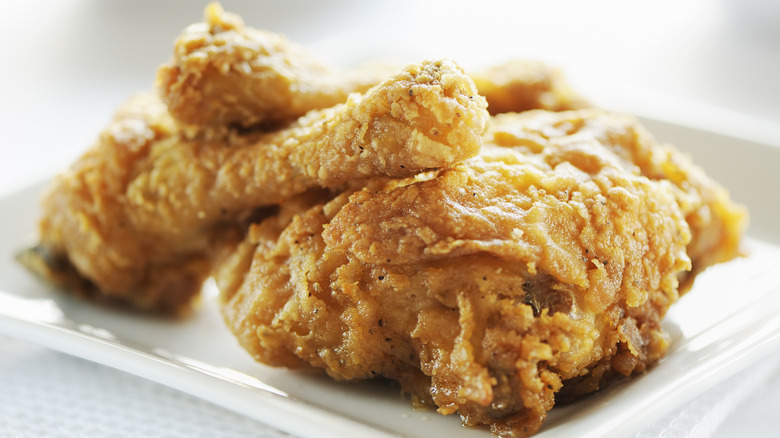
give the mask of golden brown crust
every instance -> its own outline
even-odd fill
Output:
[[[187,230],[205,222],[263,205],[274,204],[314,187],[336,187],[354,179],[382,176],[405,177],[433,168],[443,168],[478,154],[487,120],[484,100],[476,95],[472,82],[451,61],[439,60],[413,64],[362,95],[353,95],[346,103],[310,113],[284,128],[277,131],[234,138],[228,145],[186,141],[157,150],[127,187],[128,215],[149,230],[152,225]]]
[[[111,301],[129,301],[137,308],[176,313],[187,313],[191,299],[205,277],[208,264],[203,256],[187,256],[188,248],[172,249],[169,258],[158,259],[155,243],[147,238],[140,238],[126,211],[125,189],[136,176],[138,165],[157,149],[175,142],[178,129],[160,100],[150,94],[140,94],[133,97],[119,109],[111,123],[101,134],[96,144],[65,172],[55,179],[42,197],[43,216],[39,225],[40,241],[37,250],[26,255],[27,266],[58,286],[68,288],[79,294]]]
[[[279,35],[245,27],[241,19],[212,4],[206,8],[206,22],[191,26],[177,40],[172,61],[158,70],[158,95],[141,94],[122,107],[91,150],[55,181],[44,198],[40,245],[22,254],[19,260],[50,282],[95,299],[169,313],[187,313],[206,276],[214,274],[221,293],[224,318],[243,346],[257,359],[271,365],[320,370],[341,381],[382,377],[396,380],[418,402],[434,405],[441,414],[459,413],[465,425],[488,425],[497,436],[527,436],[538,430],[553,405],[597,390],[613,378],[644,372],[665,354],[669,341],[659,324],[667,310],[707,266],[736,256],[747,216],[725,191],[671,146],[658,144],[633,118],[588,108],[588,103],[570,89],[560,72],[541,63],[514,61],[467,76],[450,60],[423,61],[385,79],[385,70],[334,72]]]
[[[525,436],[537,430],[567,380],[576,394],[597,389],[607,375],[640,373],[662,356],[669,343],[660,326],[661,317],[677,298],[677,275],[691,266],[685,250],[690,234],[672,184],[643,177],[634,164],[625,132],[636,128],[635,121],[595,111],[557,114],[528,113],[490,131],[487,146],[479,156],[430,178],[398,186],[347,193],[289,219],[288,225],[266,222],[254,227],[238,256],[245,273],[232,272],[222,285],[225,318],[243,345],[257,359],[276,366],[320,368],[336,379],[363,379],[379,375],[400,381],[403,388],[446,414],[458,412],[467,425],[489,424],[495,434]],[[535,134],[533,143],[502,144],[513,129]]]
[[[739,242],[746,228],[748,216],[745,208],[731,201],[725,188],[710,178],[684,154],[669,144],[658,144],[649,132],[633,121],[630,116],[606,115],[598,110],[589,110],[597,117],[605,120],[599,126],[587,127],[585,118],[538,112],[531,115],[505,114],[494,117],[489,126],[488,139],[504,146],[520,147],[524,150],[538,148],[537,142],[544,142],[546,136],[563,136],[570,130],[588,130],[601,129],[603,133],[593,132],[597,136],[620,136],[621,149],[615,151],[616,157],[636,167],[635,171],[651,179],[667,181],[674,186],[673,192],[690,228],[692,236],[687,252],[692,261],[692,270],[681,274],[681,292],[687,291],[691,286],[696,275],[711,265],[729,260],[739,255]],[[517,119],[534,119],[536,123],[518,123]],[[610,123],[605,117],[617,119],[618,123]],[[547,131],[540,135],[542,126]]]
[[[451,61],[441,60],[413,64],[362,95],[354,95],[344,104],[311,113],[283,129],[268,133],[234,134],[227,138],[188,138],[172,118],[163,103],[154,95],[139,95],[122,108],[96,144],[70,170],[57,178],[43,201],[44,217],[39,227],[44,253],[72,265],[99,293],[143,309],[184,310],[210,272],[208,252],[214,249],[216,235],[236,234],[235,228],[259,207],[274,204],[314,188],[335,187],[354,180],[380,176],[407,177],[430,168],[446,167],[478,153],[488,117],[483,99],[477,95],[471,80]]]
[[[386,67],[375,65],[347,71],[337,71],[320,62],[281,35],[245,26],[240,16],[224,12],[218,4],[212,3],[206,7],[204,22],[191,25],[177,38],[172,59],[158,69],[156,84],[161,95],[176,119],[186,124],[212,128],[227,126],[247,127],[262,124],[275,124],[293,120],[311,110],[325,108],[344,102],[351,92],[363,92],[382,81],[393,72]]]

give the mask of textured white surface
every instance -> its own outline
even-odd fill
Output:
[[[243,437],[282,438],[290,435],[185,394],[120,371],[5,337],[0,338],[0,437],[30,438],[35,437],[116,437],[120,438],[163,437]],[[711,389],[673,413],[643,428],[634,438],[726,438],[738,436],[773,437],[776,433],[771,419],[780,401],[780,355],[774,355],[756,367]]]
[[[713,438],[724,438],[748,436],[755,437],[774,437],[778,435],[778,407],[780,407],[780,356],[776,355],[773,361],[765,365],[762,372],[758,372],[754,378],[756,385],[750,389],[744,400],[735,406],[713,434]],[[745,373],[748,380],[755,370],[751,370]]]
[[[289,435],[201,400],[135,376],[114,369],[5,337],[0,337],[0,431],[0,437],[120,437],[124,438],[145,437],[258,437],[281,438]]]
[[[686,404],[680,409],[646,426],[635,438],[726,438],[739,436],[762,437],[773,437],[777,432],[770,427],[771,412],[777,408],[780,392],[780,355],[776,354],[760,364],[714,387]],[[752,410],[758,407],[752,414],[745,415],[744,410],[748,407]],[[774,393],[774,403],[770,400]]]

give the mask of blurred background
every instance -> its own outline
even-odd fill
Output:
[[[241,14],[249,25],[278,32],[311,49],[323,61],[343,66],[374,59],[410,62],[425,57],[452,57],[467,69],[500,62],[513,57],[541,59],[563,68],[577,89],[603,105],[635,113],[652,112],[666,114],[668,118],[711,119],[721,128],[729,119],[756,122],[738,124],[744,132],[747,125],[768,131],[780,125],[780,3],[773,0],[666,0],[644,1],[593,0],[509,1],[398,1],[390,2],[289,0],[284,2],[224,0],[223,8]],[[156,67],[170,56],[173,40],[183,28],[201,18],[206,1],[133,1],[65,0],[3,1],[3,24],[0,29],[4,52],[0,73],[0,118],[3,128],[0,144],[0,194],[41,179],[64,167],[91,143],[118,104],[133,92],[151,89]]]

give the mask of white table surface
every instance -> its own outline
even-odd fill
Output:
[[[285,2],[223,1],[224,8],[241,13],[248,24],[278,32],[340,62],[364,58],[372,52],[409,61],[422,56],[451,56],[468,68],[515,57],[543,59],[564,67],[573,83],[590,97],[626,107],[641,107],[643,101],[682,101],[760,122],[761,126],[780,129],[780,6],[773,0],[665,0],[634,2],[615,1],[482,2],[322,2],[297,0]],[[169,56],[173,39],[186,25],[200,19],[204,2],[142,0],[131,2],[87,0],[2,2],[0,90],[0,197],[54,174],[76,158],[93,140],[118,103],[133,92],[150,89],[156,67]],[[287,435],[184,394],[134,376],[7,337],[0,337],[0,437],[275,436]],[[738,376],[713,388],[676,412],[651,425],[643,425],[637,436],[774,437],[780,428],[780,352]]]

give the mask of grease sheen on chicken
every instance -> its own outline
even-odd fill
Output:
[[[334,187],[373,177],[406,177],[429,169],[444,168],[478,154],[488,118],[484,98],[478,95],[473,83],[454,62],[442,59],[411,64],[363,94],[351,94],[344,103],[311,112],[278,130],[189,138],[157,96],[141,93],[122,107],[91,150],[53,181],[43,200],[43,217],[40,224],[40,246],[25,257],[27,265],[54,283],[99,298],[127,303],[140,309],[185,314],[210,272],[210,252],[215,250],[227,229],[229,235],[259,207],[273,205],[311,189]]]
[[[538,431],[553,404],[596,391],[612,379],[644,372],[663,356],[670,342],[659,324],[667,310],[707,266],[736,257],[747,214],[720,187],[673,147],[658,143],[632,118],[594,109],[569,87],[559,71],[537,62],[513,61],[467,75],[452,60],[417,62],[387,78],[381,69],[334,71],[279,35],[246,27],[241,19],[210,3],[203,22],[189,27],[177,39],[172,60],[158,69],[158,94],[141,94],[123,105],[91,150],[55,180],[44,197],[39,246],[22,257],[28,267],[59,286],[145,310],[185,313],[208,275],[216,276],[225,321],[251,355],[269,365],[320,370],[341,381],[384,377],[397,381],[414,399],[503,436],[526,436]]]
[[[669,306],[679,298],[678,277],[692,267],[686,248],[692,238],[679,188],[666,178],[647,178],[636,163],[660,147],[631,119],[596,110],[560,113],[536,112],[509,115],[491,127],[481,154],[446,171],[345,194],[284,220],[274,219],[256,225],[217,278],[224,297],[224,316],[244,347],[258,360],[276,366],[317,368],[342,381],[383,376],[398,381],[405,390],[445,414],[459,413],[467,425],[488,425],[495,434],[524,437],[537,431],[556,399],[595,391],[613,376],[641,373],[663,356],[669,342],[659,323]],[[741,210],[732,206],[737,224],[725,232],[740,232]],[[525,141],[508,142],[521,132],[527,133]]]
[[[226,12],[216,3],[211,3],[204,10],[204,21],[189,26],[176,39],[172,58],[158,69],[156,83],[162,97],[176,119],[197,129],[212,129],[228,126],[248,127],[263,124],[274,124],[293,120],[311,110],[323,108],[344,102],[351,92],[364,92],[396,72],[385,65],[375,64],[348,70],[337,70],[326,65],[301,47],[289,41],[282,35],[246,26],[240,16]]]

